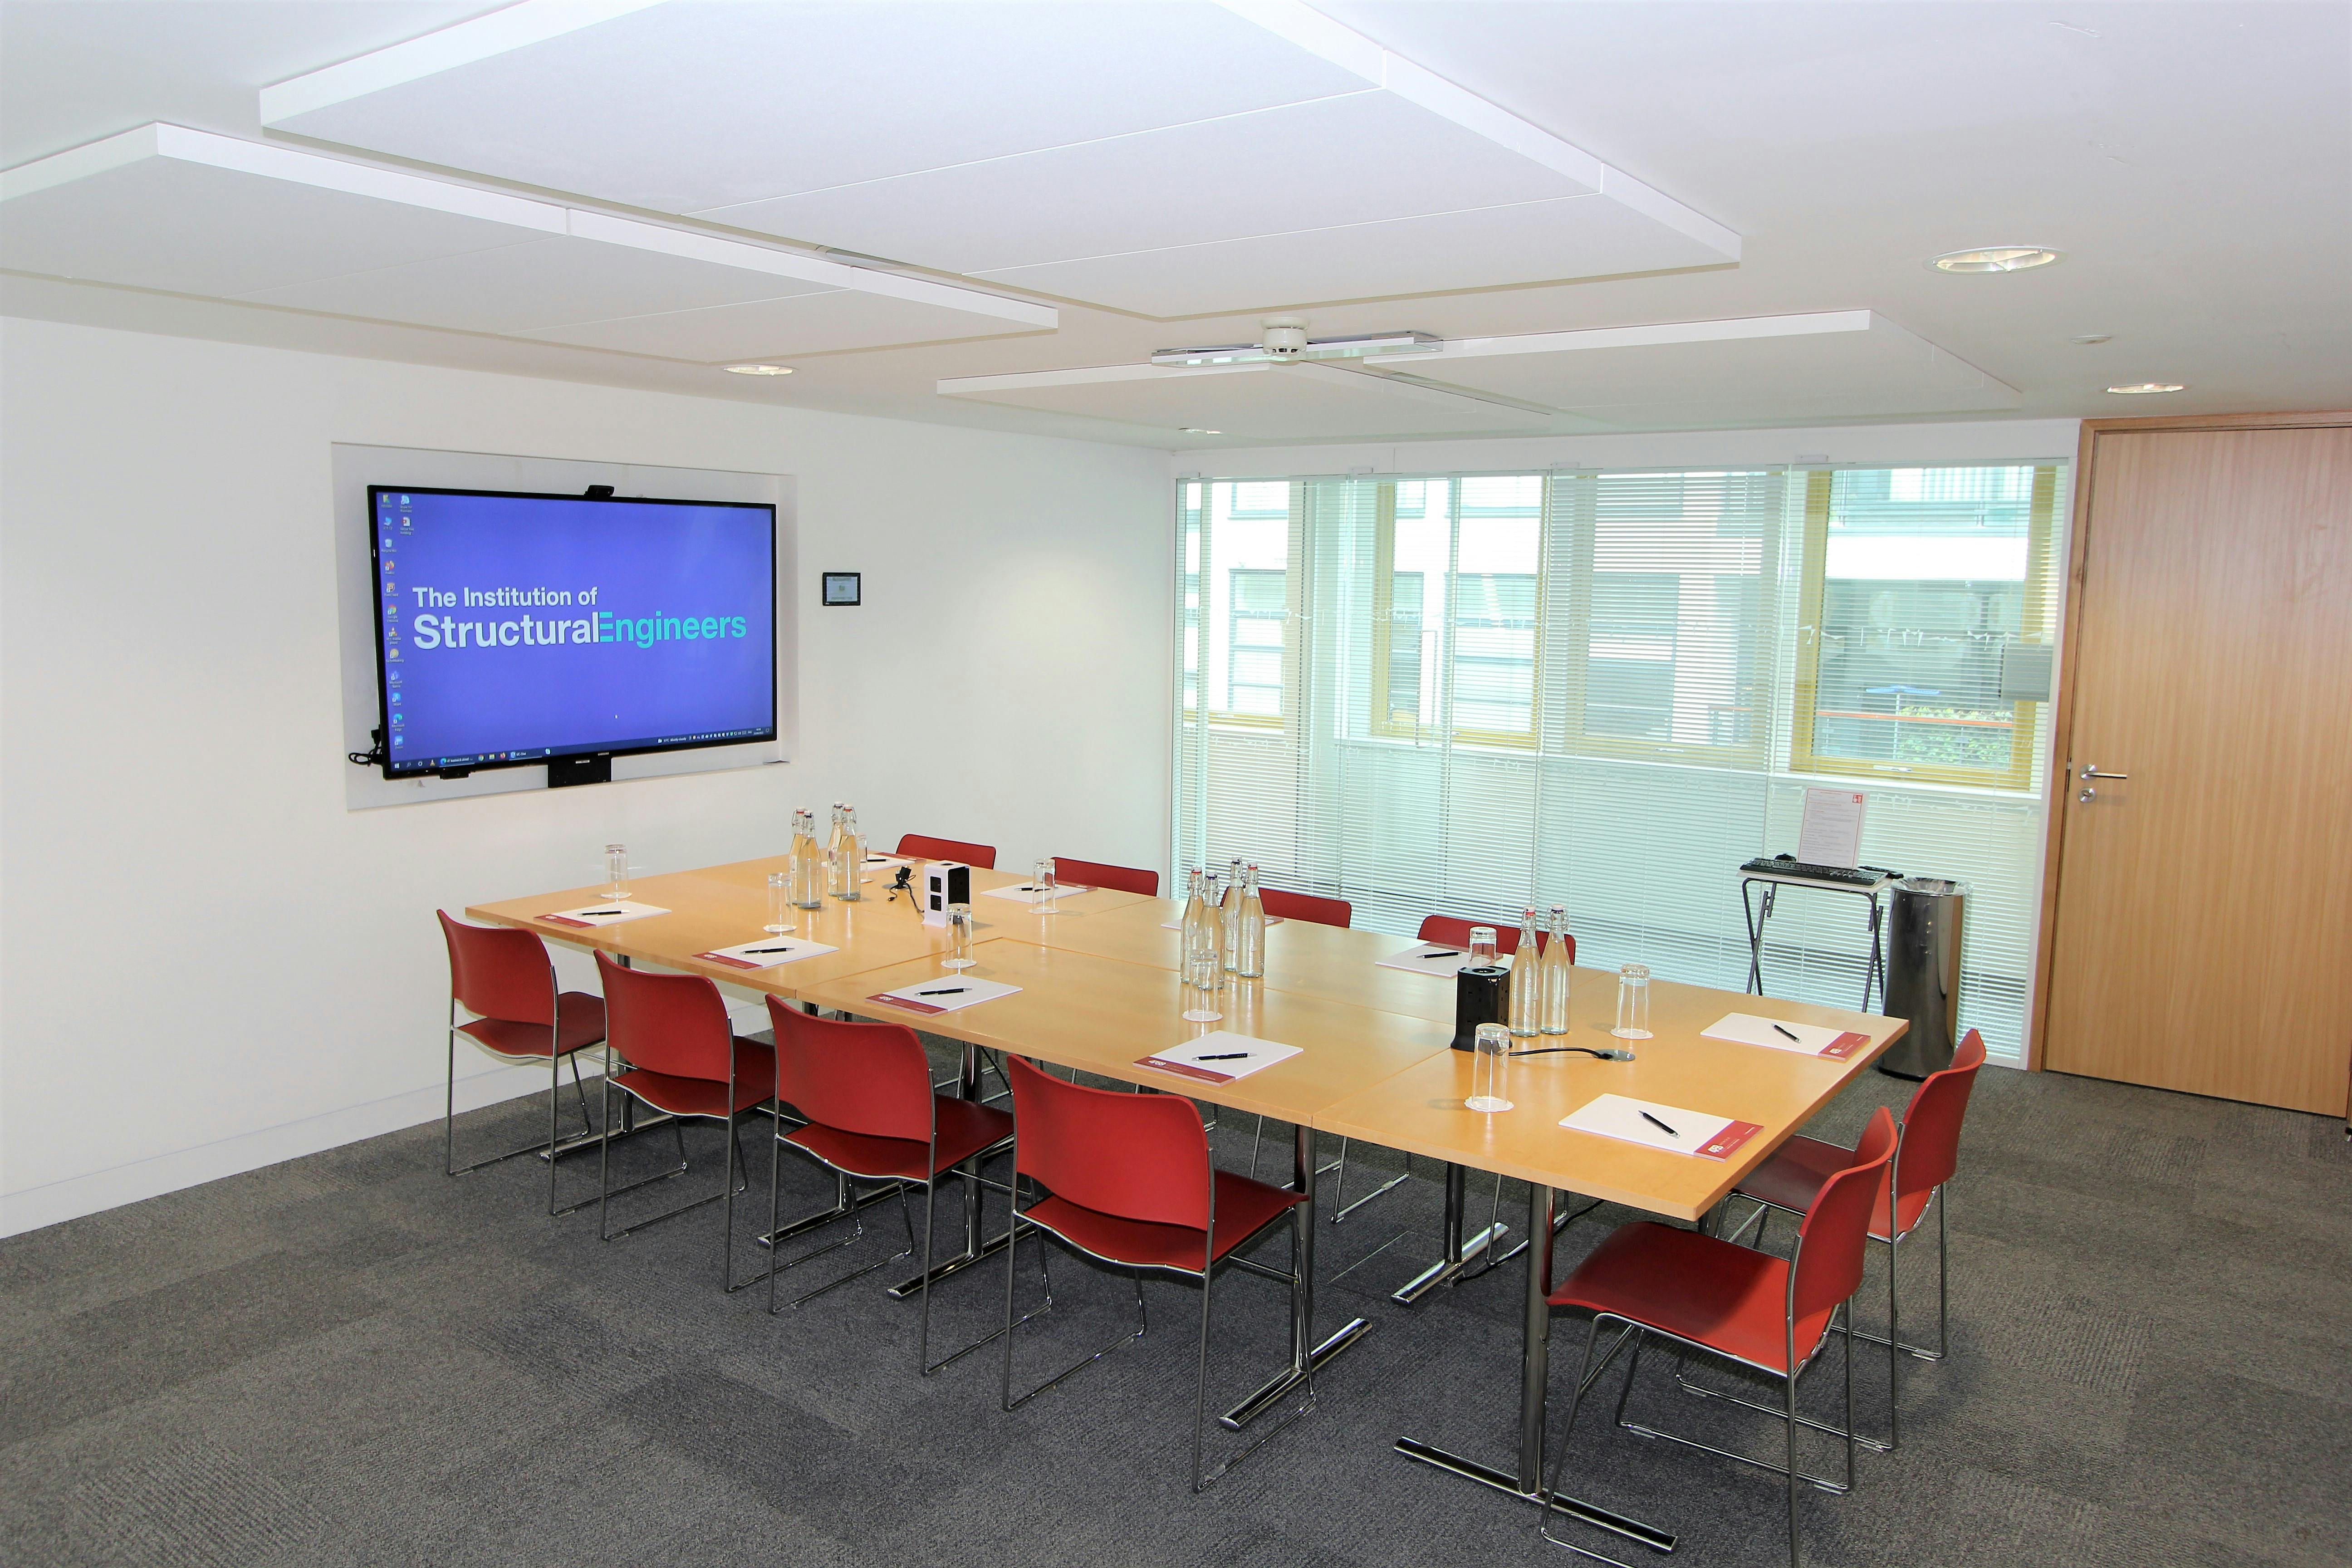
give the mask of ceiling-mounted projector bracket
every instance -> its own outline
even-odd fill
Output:
[[[1305,320],[1298,318],[1269,318],[1264,323],[1265,336],[1260,343],[1155,350],[1150,363],[1163,366],[1196,366],[1354,358],[1439,351],[1445,340],[1426,332],[1406,331],[1318,339],[1307,338]]]

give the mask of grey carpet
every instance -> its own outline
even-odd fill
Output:
[[[0,1242],[0,1540],[10,1563],[30,1564],[778,1563],[847,1568],[954,1564],[1202,1564],[1221,1568],[1380,1568],[1578,1561],[1536,1540],[1533,1510],[1391,1454],[1403,1433],[1503,1458],[1515,1430],[1517,1264],[1408,1312],[1384,1297],[1433,1250],[1438,1184],[1419,1178],[1321,1234],[1322,1324],[1361,1312],[1376,1330],[1319,1378],[1320,1405],[1202,1498],[1186,1482],[1197,1295],[1174,1284],[1150,1285],[1150,1335],[1011,1415],[999,1411],[994,1346],[926,1381],[913,1375],[913,1308],[880,1295],[899,1265],[772,1319],[758,1294],[719,1291],[715,1208],[605,1247],[588,1215],[546,1219],[536,1161],[446,1179],[436,1125],[394,1134]],[[1979,1082],[1955,1190],[1952,1357],[1906,1367],[1903,1450],[1863,1457],[1857,1492],[1804,1500],[1809,1561],[1823,1564],[2344,1565],[2352,1554],[2352,1162],[2338,1121],[2065,1078],[1989,1069]],[[1580,1420],[1569,1460],[1576,1490],[1682,1532],[1681,1563],[1779,1563],[1778,1480],[1608,1426],[1615,1372]],[[1055,1312],[1019,1346],[1032,1378],[1124,1331],[1132,1300],[1123,1281],[1057,1258]],[[1285,1341],[1278,1288],[1238,1274],[1219,1285],[1214,1391],[1234,1397],[1272,1367]],[[1636,1416],[1769,1452],[1778,1440],[1765,1420],[1679,1394],[1654,1354],[1631,1398]],[[959,1343],[997,1321],[1004,1277],[994,1262],[937,1292],[935,1343]],[[1909,1087],[1867,1073],[1812,1131],[1844,1140]],[[901,1244],[895,1208],[878,1205],[860,1245],[793,1271],[814,1279]],[[469,1145],[530,1137],[537,1113],[527,1100],[463,1119]],[[1865,1350],[1855,1369],[1864,1430],[1883,1420],[1884,1353]],[[1563,1268],[1629,1215],[1604,1209],[1563,1235]],[[1907,1327],[1928,1328],[1931,1250],[1906,1272]],[[651,1196],[716,1183],[717,1136],[695,1137],[696,1172]],[[1553,1389],[1570,1378],[1585,1325],[1558,1320]],[[788,1163],[787,1208],[821,1201],[826,1184]],[[1808,1384],[1811,1409],[1836,1408],[1836,1352]],[[1397,1157],[1358,1146],[1355,1192]],[[1245,1161],[1248,1126],[1227,1119],[1220,1158]],[[652,1136],[620,1163],[650,1170],[669,1144]],[[565,1163],[568,1187],[594,1181],[593,1161]],[[1864,1321],[1878,1321],[1875,1263]]]

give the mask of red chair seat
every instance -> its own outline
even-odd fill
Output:
[[[1625,1224],[1609,1237],[1549,1298],[1554,1307],[1576,1307],[1616,1316],[1685,1339],[1754,1366],[1780,1373],[1787,1373],[1788,1263],[1782,1259],[1691,1231],[1646,1221]],[[1826,1334],[1830,1314],[1824,1310],[1797,1323],[1800,1361],[1808,1359]]]
[[[1013,1136],[1014,1125],[1012,1116],[974,1101],[937,1096],[936,1154],[930,1170],[925,1170],[926,1145],[922,1141],[862,1134],[813,1123],[785,1134],[784,1141],[803,1149],[836,1170],[874,1180],[895,1179],[921,1182]]]
[[[1128,1267],[1164,1268],[1200,1276],[1203,1266],[1203,1232],[1196,1227],[1122,1218],[1049,1194],[1022,1215],[1090,1254]],[[1220,1169],[1214,1172],[1215,1258],[1219,1260],[1302,1201],[1300,1195]]]
[[[632,1067],[613,1075],[612,1086],[628,1091],[656,1109],[680,1116],[719,1119],[730,1115],[725,1082],[676,1076]],[[771,1046],[739,1037],[734,1041],[736,1058],[735,1112],[740,1112],[771,1099],[775,1094],[775,1058]]]
[[[549,1031],[545,1026],[483,1016],[457,1026],[460,1030],[497,1055],[511,1058],[546,1059],[550,1054]],[[560,1022],[555,1054],[565,1055],[601,1042],[607,1033],[604,1005],[602,998],[587,993],[563,992],[558,998]]]
[[[1746,1178],[1738,1193],[1801,1214],[1807,1210],[1822,1186],[1832,1177],[1853,1163],[1853,1150],[1802,1136],[1790,1138],[1773,1156]],[[1933,1194],[1932,1187],[1905,1195],[1898,1207],[1897,1221],[1906,1235],[1917,1224]],[[1873,1201],[1871,1236],[1881,1242],[1889,1241],[1883,1220],[1887,1209],[1886,1179],[1882,1176],[1879,1191]]]

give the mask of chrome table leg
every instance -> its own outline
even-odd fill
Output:
[[[1302,1124],[1297,1129],[1294,1174],[1297,1191],[1305,1195],[1303,1222],[1297,1228],[1299,1253],[1297,1264],[1304,1284],[1294,1299],[1291,1363],[1272,1379],[1218,1418],[1221,1425],[1234,1431],[1282,1402],[1295,1389],[1306,1383],[1309,1374],[1357,1342],[1371,1326],[1365,1319],[1354,1318],[1319,1344],[1312,1342],[1314,1305],[1314,1194],[1315,1189],[1314,1131]]]
[[[1519,1445],[1515,1466],[1507,1469],[1472,1460],[1412,1437],[1399,1437],[1393,1447],[1404,1457],[1481,1483],[1530,1503],[1544,1503],[1542,1451],[1545,1433],[1549,1321],[1549,1288],[1557,1194],[1551,1187],[1531,1184],[1527,1235],[1529,1239],[1524,1317]],[[1677,1537],[1648,1524],[1580,1500],[1555,1494],[1549,1499],[1554,1509],[1663,1553],[1674,1551]]]
[[[1445,1168],[1443,1257],[1394,1291],[1391,1299],[1402,1305],[1413,1305],[1437,1286],[1458,1279],[1465,1265],[1507,1235],[1509,1226],[1493,1223],[1465,1239],[1464,1232],[1466,1200],[1466,1172],[1464,1166],[1449,1163]]]

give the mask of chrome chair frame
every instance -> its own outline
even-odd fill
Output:
[[[725,1231],[722,1246],[722,1282],[729,1294],[760,1281],[765,1272],[740,1281],[734,1280],[731,1263],[734,1196],[749,1187],[748,1161],[742,1154],[739,1133],[740,1118],[747,1113],[777,1114],[774,1096],[724,1116],[671,1113],[621,1083],[622,1093],[667,1117],[677,1140],[679,1163],[675,1169],[633,1182],[616,1191],[610,1186],[609,1176],[614,1055],[608,1037],[604,1047],[605,1065],[603,1095],[605,1126],[600,1143],[599,1238],[606,1242],[615,1241],[714,1202],[723,1203]],[[721,1191],[694,1199],[613,1232],[607,1227],[610,1198],[684,1174],[688,1169],[681,1122],[688,1120],[725,1121],[727,1136],[727,1159]],[[735,1101],[739,1054],[731,1029],[726,1104],[731,1108]],[[739,1163],[746,1169],[740,1187],[735,1178]]]
[[[1846,1335],[1843,1365],[1845,1423],[1842,1430],[1801,1415],[1797,1409],[1798,1383],[1832,1337],[1839,1336],[1838,1319],[1851,1314],[1851,1299],[1836,1306],[1821,1340],[1801,1363],[1795,1346],[1797,1268],[1790,1260],[1784,1300],[1784,1372],[1612,1313],[1595,1314],[1553,1465],[1551,1480],[1542,1489],[1543,1510],[1538,1524],[1540,1539],[1588,1558],[1629,1568],[1615,1559],[1550,1534],[1550,1521],[1558,1509],[1559,1484],[1580,1399],[1630,1339],[1635,1347],[1613,1416],[1614,1426],[1752,1466],[1786,1478],[1789,1568],[1801,1568],[1798,1508],[1801,1481],[1837,1496],[1851,1492],[1855,1478],[1852,1340]],[[1748,1401],[1733,1402],[1782,1420],[1785,1441],[1784,1463],[1780,1465],[1624,1419],[1624,1409],[1637,1373],[1642,1347],[1651,1334],[1678,1345],[1685,1360],[1695,1351],[1783,1380],[1783,1410]],[[1837,1481],[1805,1474],[1797,1468],[1796,1436],[1801,1425],[1844,1438],[1844,1480]],[[1612,1320],[1626,1325],[1595,1368],[1591,1363],[1604,1321]]]
[[[589,1112],[578,1065],[578,1051],[560,1052],[561,1012],[558,1005],[557,1022],[549,1026],[551,1079],[548,1140],[543,1143],[534,1142],[458,1167],[455,1165],[454,1141],[455,1049],[459,1037],[500,1062],[511,1066],[533,1065],[539,1058],[511,1056],[497,1050],[464,1030],[458,1016],[460,1005],[454,994],[449,1002],[445,1110],[445,1173],[452,1177],[471,1173],[514,1158],[536,1153],[549,1162],[549,1215],[552,1217],[572,1214],[587,1205],[589,1198],[567,1207],[558,1207],[556,1161],[565,1154],[584,1152],[596,1136],[596,1127]],[[560,1132],[561,1067],[566,1056],[570,1058],[583,1131],[578,1139],[566,1145]],[[553,969],[550,966],[551,990],[553,986]]]
[[[1144,1337],[1149,1326],[1141,1285],[1147,1273],[1198,1283],[1202,1296],[1192,1432],[1192,1488],[1196,1496],[1318,1406],[1311,1363],[1305,1374],[1305,1402],[1210,1470],[1204,1471],[1207,1394],[1213,1279],[1219,1266],[1233,1268],[1288,1284],[1295,1315],[1306,1285],[1299,1265],[1305,1254],[1299,1229],[1308,1222],[1305,1205],[1293,1205],[1237,1242],[1221,1262],[1215,1257],[1215,1181],[1213,1166],[1202,1271],[1169,1265],[1133,1265],[1095,1252],[1024,1213],[1015,1192],[1006,1253],[1005,1322],[998,1333],[1004,1339],[1000,1391],[1003,1410],[1011,1412],[1119,1349]],[[1045,1238],[1050,1237],[1080,1256],[1112,1268],[1133,1273],[1139,1321],[1135,1331],[1076,1362],[1015,1398],[1012,1391],[1015,1329],[1050,1311],[1052,1304]],[[1044,1310],[1015,1319],[1018,1245],[1024,1224],[1038,1233],[1046,1304]],[[1239,1254],[1287,1218],[1292,1229],[1290,1270],[1286,1274]]]

